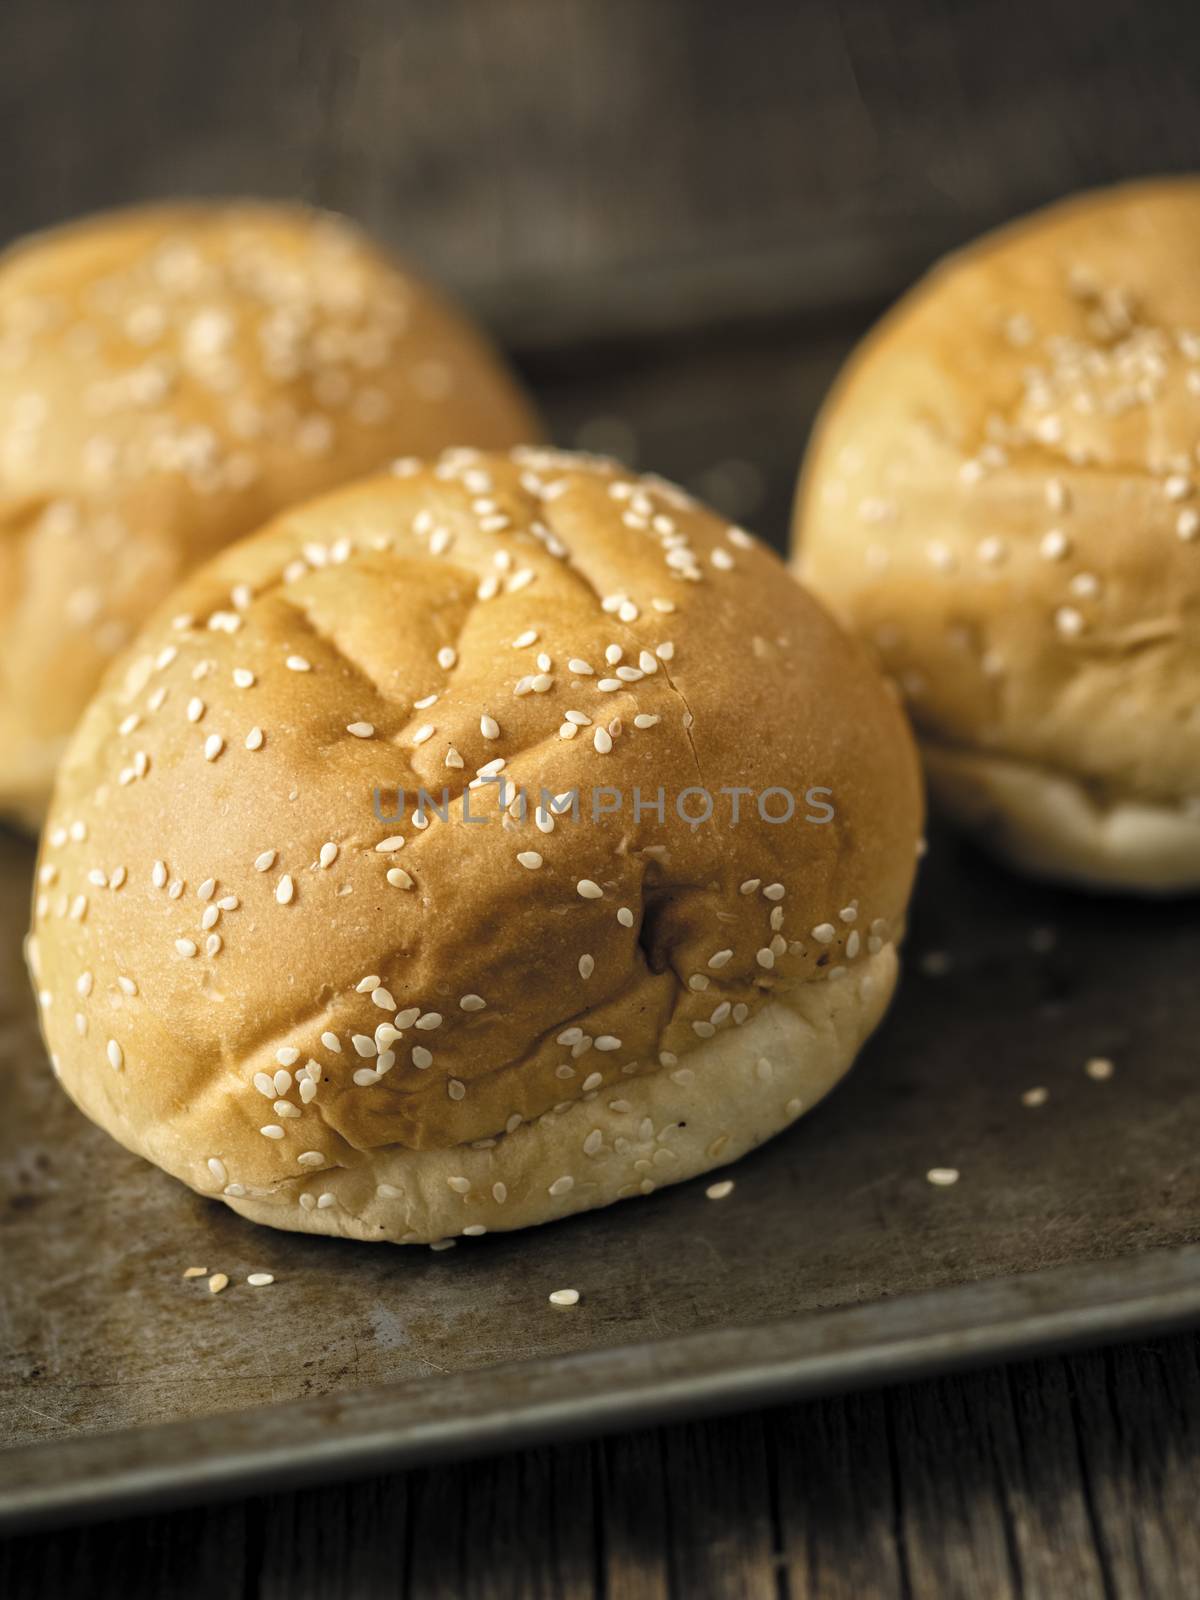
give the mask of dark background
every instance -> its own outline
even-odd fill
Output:
[[[5,0],[0,15],[0,194],[8,237],[104,206],[181,193],[299,197],[347,211],[466,298],[515,355],[563,443],[606,448],[680,479],[781,543],[792,481],[810,418],[841,358],[872,317],[937,255],[988,226],[1082,186],[1200,166],[1200,5],[1157,1],[808,0],[70,0]],[[1200,1342],[1188,1336],[854,1397],[317,1491],[16,1542],[0,1551],[0,1591],[16,1595],[295,1596],[471,1595],[750,1596],[1193,1596],[1200,1584]]]
[[[11,236],[94,208],[180,193],[297,196],[348,212],[467,299],[509,347],[543,400],[560,442],[606,449],[675,477],[781,543],[797,456],[817,402],[855,336],[936,255],[995,223],[1079,187],[1199,164],[1200,7],[1185,0],[797,0],[91,0],[6,0],[0,18],[0,149],[4,226]]]

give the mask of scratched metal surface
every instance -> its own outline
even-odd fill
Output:
[[[714,1330],[745,1327],[1043,1267],[1110,1259],[1115,1306],[1131,1256],[1200,1239],[1200,1078],[1194,1060],[1200,1025],[1200,933],[1192,905],[1142,905],[1058,894],[1007,876],[957,840],[937,838],[926,866],[902,992],[887,1022],[848,1080],[823,1107],[735,1169],[736,1191],[723,1203],[706,1200],[703,1181],[524,1235],[465,1240],[448,1253],[346,1244],[264,1231],[197,1197],[111,1143],[59,1094],[42,1055],[19,956],[33,853],[24,843],[0,834],[0,1438],[14,1446],[423,1379]],[[190,1263],[228,1272],[234,1284],[218,1298],[180,1276]],[[568,1314],[546,1304],[551,1288],[579,1287],[583,1303]],[[933,1165],[961,1169],[955,1188],[933,1189],[923,1175]],[[1110,1082],[1089,1079],[1083,1062],[1100,1054],[1117,1065]],[[273,1287],[255,1292],[241,1280],[255,1268],[275,1273]],[[1038,1109],[1021,1104],[1021,1091],[1040,1084],[1050,1095]]]

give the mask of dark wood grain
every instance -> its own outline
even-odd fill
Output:
[[[1200,1590],[1200,1339],[1189,1336],[807,1404],[700,1425],[686,1425],[209,1509],[22,1539],[0,1546],[0,1592],[9,1600],[65,1596],[146,1600],[443,1600],[692,1600],[706,1596],[777,1600],[1000,1600],[1188,1600]]]
[[[645,321],[718,306],[744,314],[758,300],[817,311],[887,295],[934,253],[987,225],[1079,186],[1198,164],[1194,101],[1200,7],[1125,0],[1047,5],[1036,0],[802,0],[386,0],[7,0],[1,22],[0,113],[5,229],[12,235],[92,208],[179,192],[297,195],[350,211],[443,277],[525,330],[578,318]],[[690,262],[690,291],[655,275],[657,267]]]

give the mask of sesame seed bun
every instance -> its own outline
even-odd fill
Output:
[[[387,464],[397,454],[433,455],[451,443],[500,448],[541,437],[541,427],[494,352],[462,316],[342,220],[300,207],[253,203],[158,205],[99,216],[24,241],[0,256],[0,746],[0,810],[36,827],[43,815],[57,757],[107,662],[186,571],[290,504]]]
[[[124,1144],[248,1217],[285,1228],[411,1243],[542,1222],[678,1181],[735,1158],[808,1110],[848,1067],[891,995],[921,820],[916,757],[903,716],[863,653],[762,547],[672,486],[588,457],[527,449],[502,457],[460,451],[297,507],[190,578],[111,672],[65,757],[42,846],[31,957],[51,1059],[75,1102]],[[737,825],[725,789],[741,788]]]
[[[795,516],[796,570],[876,652],[908,701],[936,801],[997,851],[1035,874],[1088,884],[1157,893],[1200,887],[1200,290],[1192,264],[1200,244],[1200,179],[1136,183],[1072,199],[987,237],[939,265],[897,305],[854,354],[820,417],[801,481]]]

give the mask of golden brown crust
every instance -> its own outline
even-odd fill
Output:
[[[0,747],[0,808],[35,822],[46,805],[54,762],[107,661],[185,571],[285,507],[407,454],[430,455],[452,443],[501,448],[542,436],[533,413],[489,346],[461,315],[339,218],[298,207],[245,202],[153,206],[95,217],[27,240],[0,256]]]
[[[1186,820],[1200,803],[1200,460],[1200,291],[1189,265],[1200,241],[1200,179],[1135,184],[1082,196],[987,237],[939,265],[883,321],[854,355],[822,414],[804,471],[796,509],[797,569],[874,648],[903,691],[921,739],[963,754],[1010,762],[1080,786],[1098,813],[1122,805],[1175,810]],[[1100,828],[1109,848],[1120,853],[1124,830]],[[1112,881],[1127,881],[1130,863],[1112,860]],[[1102,850],[1087,875],[1106,882]],[[1197,881],[1194,860],[1179,881]]]
[[[239,1200],[297,1194],[306,1166],[385,1175],[479,1140],[494,1140],[598,1092],[606,1096],[678,1067],[706,1041],[735,1033],[774,1000],[818,1036],[833,1014],[816,995],[884,957],[876,990],[849,1008],[872,1021],[892,985],[887,950],[900,929],[912,878],[920,805],[914,754],[903,718],[859,649],[756,543],[671,487],[588,458],[524,450],[513,458],[456,452],[434,466],[366,482],[288,513],[193,576],[154,619],[85,715],[63,766],[43,848],[35,932],[46,1033],[65,1086],[93,1118],[200,1190]],[[579,1175],[552,1139],[522,1145],[522,1220],[562,1214],[555,1180]],[[501,823],[495,784],[463,791],[494,760],[529,800],[525,821]],[[719,1079],[708,1106],[743,1141],[758,1112],[719,1095]],[[713,820],[689,827],[674,804],[686,788],[713,796]],[[793,821],[762,822],[757,798],[774,787],[796,796]],[[417,1222],[399,1206],[386,1237],[407,1237],[445,1222],[425,1205]],[[419,786],[451,803],[424,828],[413,824]],[[552,814],[543,794],[580,793],[580,818]],[[843,1071],[858,1037],[843,1023],[830,1050]],[[587,1203],[618,1199],[617,1164]],[[606,815],[590,816],[597,789],[623,797]],[[749,790],[736,828],[727,786]]]

